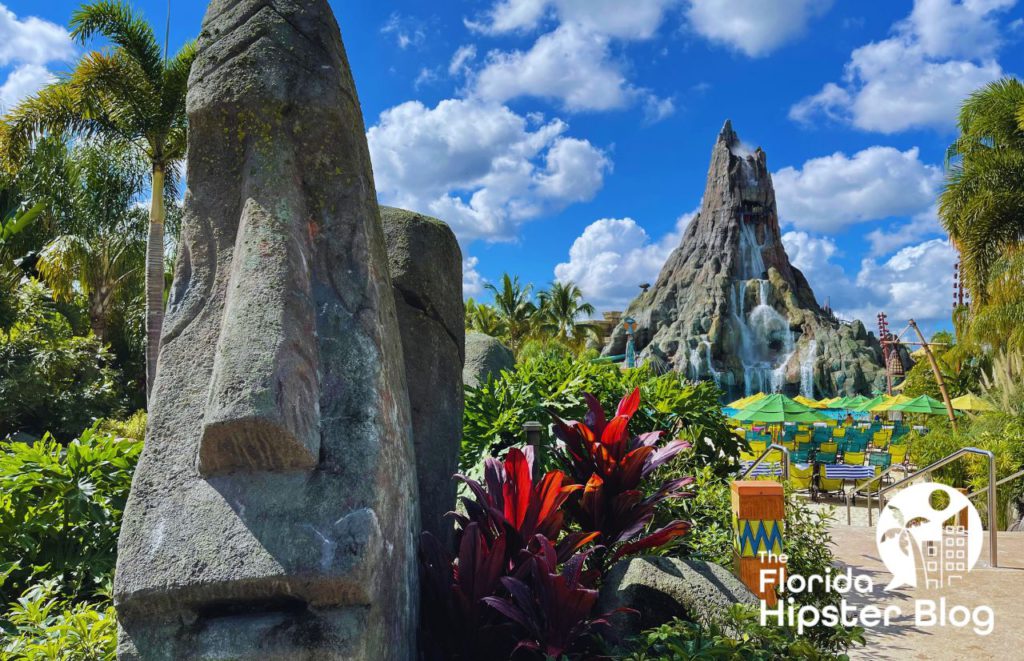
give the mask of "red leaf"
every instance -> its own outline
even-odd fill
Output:
[[[675,521],[653,533],[633,542],[625,544],[619,547],[613,557],[613,561],[625,555],[632,554],[644,550],[661,547],[676,538],[686,534],[691,529],[691,524],[687,522]]]
[[[588,406],[588,412],[584,419],[584,421],[593,431],[598,437],[602,434],[606,423],[606,417],[600,403],[595,396],[590,393],[584,393],[583,396]]]
[[[505,466],[506,480],[503,485],[504,509],[505,517],[517,530],[521,529],[529,506],[532,488],[532,479],[529,465],[525,456],[520,450],[513,448],[505,456]]]
[[[639,408],[640,400],[640,389],[638,387],[631,393],[622,398],[619,404],[616,412],[616,416],[625,416],[629,418],[633,416]]]

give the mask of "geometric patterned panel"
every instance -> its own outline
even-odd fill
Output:
[[[760,552],[770,552],[778,555],[783,552],[783,542],[784,520],[740,520],[734,513],[733,517],[734,551],[741,557],[757,557]]]

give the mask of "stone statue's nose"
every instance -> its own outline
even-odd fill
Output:
[[[313,468],[319,460],[319,412],[318,355],[315,326],[315,307],[312,296],[307,257],[307,241],[292,207],[282,200],[278,209],[270,211],[251,199],[244,205],[233,254],[198,459],[199,471],[206,476],[238,471],[300,470]]]

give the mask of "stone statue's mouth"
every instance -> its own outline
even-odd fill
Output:
[[[227,600],[210,602],[199,607],[194,610],[195,614],[200,618],[205,620],[242,615],[287,614],[299,614],[309,610],[309,605],[306,600],[296,597],[283,595],[275,597],[255,600],[235,601]]]

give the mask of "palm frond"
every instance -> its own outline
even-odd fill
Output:
[[[154,87],[160,87],[163,76],[163,66],[160,46],[151,27],[141,16],[136,14],[128,3],[112,0],[101,0],[82,6],[73,12],[70,24],[72,37],[84,46],[89,39],[98,34],[105,37],[139,63],[140,67]]]

